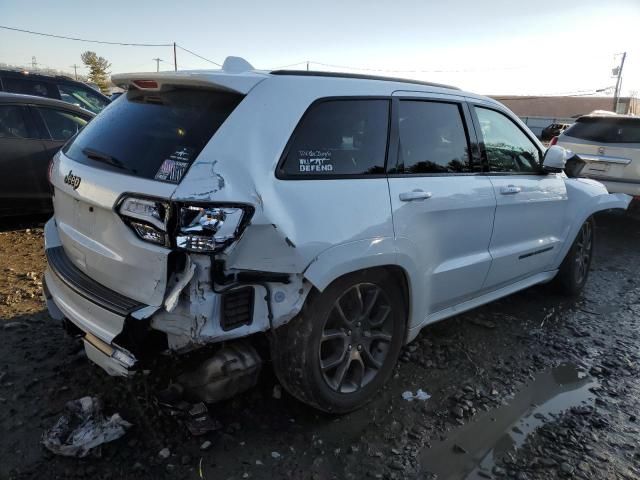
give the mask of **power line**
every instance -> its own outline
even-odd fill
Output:
[[[86,39],[75,37],[70,37],[33,31],[0,25],[1,30],[2,29],[37,35],[56,38],[92,43],[107,44],[112,45],[133,46],[156,47],[161,47],[172,46],[172,44],[160,44],[138,43],[132,43],[116,42]]]
[[[193,55],[203,60],[213,64],[217,66],[222,67],[222,65],[209,59],[202,56],[192,51],[185,48],[178,44],[175,44],[176,47]]]
[[[527,66],[505,67],[489,69],[485,68],[469,69],[443,69],[421,70],[417,69],[411,70],[401,70],[385,69],[361,67],[355,67],[340,65],[321,63],[322,62],[309,61],[308,63],[314,65],[318,65],[330,68],[334,68],[356,70],[389,73],[464,73],[488,71],[494,71],[515,70],[527,68]]]

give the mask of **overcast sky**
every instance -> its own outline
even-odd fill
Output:
[[[0,0],[0,25],[55,34],[116,42],[157,43],[176,43],[220,64],[227,55],[242,56],[258,68],[275,68],[308,60],[333,66],[311,63],[312,69],[366,72],[355,68],[379,69],[377,73],[450,83],[471,91],[488,94],[556,94],[588,92],[614,85],[611,70],[616,61],[614,54],[628,51],[624,69],[623,92],[640,91],[640,0],[337,0],[310,2],[296,0],[228,1],[126,1],[92,2],[85,0]],[[71,64],[80,64],[81,51],[92,49],[112,62],[112,73],[131,71],[155,71],[154,57],[162,58],[161,69],[173,69],[173,47],[137,47],[102,45],[42,37],[0,29],[0,62],[25,65],[35,56],[39,64],[72,72]],[[178,49],[178,68],[185,69],[218,67]]]

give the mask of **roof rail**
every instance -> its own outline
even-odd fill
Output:
[[[307,76],[326,77],[337,78],[360,79],[397,82],[430,86],[449,89],[460,90],[458,87],[433,82],[429,82],[410,79],[362,74],[337,72],[298,70],[276,70],[269,72],[273,75],[292,76]]]

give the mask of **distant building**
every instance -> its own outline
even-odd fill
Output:
[[[491,97],[504,104],[518,116],[523,117],[539,116],[544,117],[576,117],[587,114],[595,110],[613,110],[613,97],[573,96],[516,96],[500,95]],[[618,113],[640,115],[640,100],[632,97],[620,97],[618,104]]]
[[[573,123],[577,117],[587,114],[595,110],[613,111],[613,97],[573,96],[524,96],[496,95],[491,97],[505,105],[523,120],[536,135],[540,136],[542,129],[553,123]],[[640,115],[640,99],[633,97],[619,97],[617,113]]]

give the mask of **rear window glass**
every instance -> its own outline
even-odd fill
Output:
[[[4,77],[2,81],[4,86],[5,91],[15,93],[54,98],[59,98],[58,93],[54,86],[48,83],[36,80],[17,78],[8,78]]]
[[[640,119],[626,118],[583,117],[577,120],[578,121],[565,131],[564,134],[576,138],[592,141],[606,143],[640,143]]]
[[[164,92],[151,92],[131,89],[116,102],[112,103],[84,128],[74,140],[64,148],[65,154],[76,161],[97,167],[121,172],[145,178],[178,184],[190,166],[213,135],[243,98],[236,94],[203,90],[176,89]]]
[[[333,100],[319,103],[310,108],[295,131],[282,168],[285,174],[302,178],[311,176],[354,175],[379,174],[384,172],[386,153],[389,107],[388,100]]]

